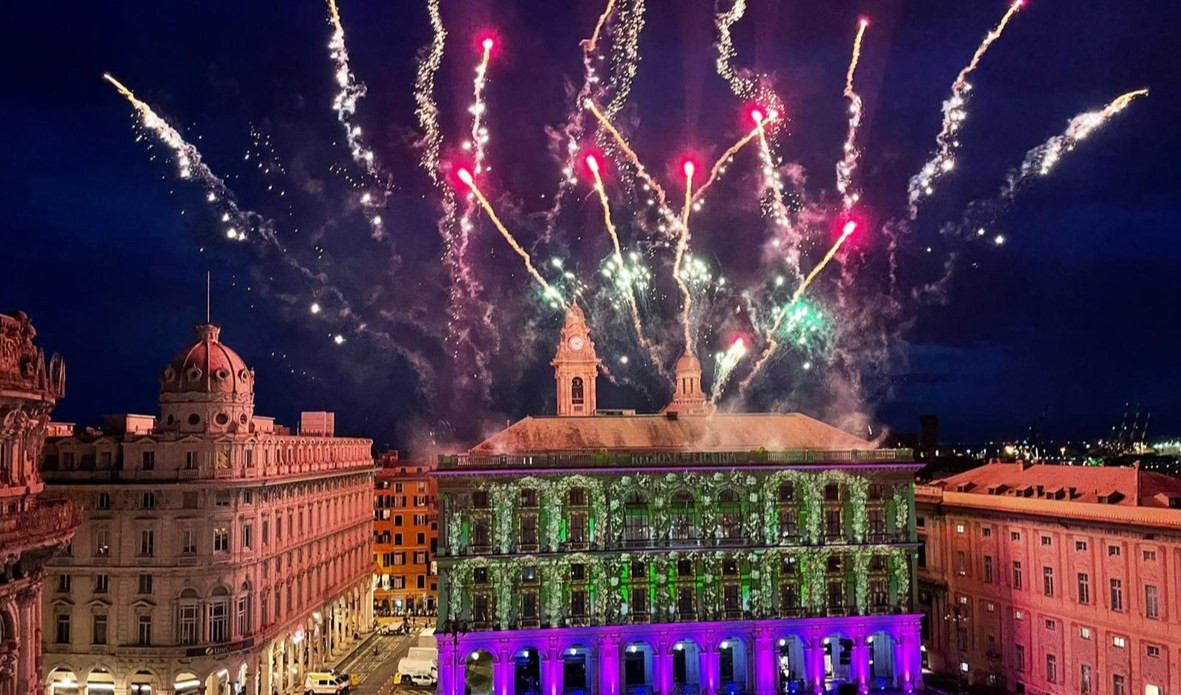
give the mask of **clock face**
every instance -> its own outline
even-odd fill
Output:
[[[584,344],[584,339],[580,336],[574,336],[569,339],[568,344],[571,349],[575,351],[579,351],[583,348]]]

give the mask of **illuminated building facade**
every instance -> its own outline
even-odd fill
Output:
[[[463,454],[442,458],[438,468],[441,528],[440,556],[439,693],[543,694],[649,692],[752,693],[815,692],[849,683],[863,692],[879,687],[913,690],[919,683],[920,616],[912,611],[914,548],[912,477],[918,466],[906,450],[884,450],[803,415],[700,414],[700,390],[687,373],[678,375],[679,407],[658,415],[606,412],[523,419]],[[560,414],[578,412],[560,400],[578,393],[561,380],[582,378],[584,403],[595,380],[563,366],[564,355],[583,365],[596,361],[581,311],[569,311],[555,365]],[[697,361],[682,359],[690,372]]]
[[[38,469],[50,414],[57,400],[65,394],[65,364],[57,354],[46,361],[44,353],[32,342],[36,333],[27,316],[19,312],[11,316],[0,314],[0,695],[22,695],[39,692],[42,622],[40,609],[46,561],[69,541],[79,523],[79,510],[66,501],[46,499],[42,494],[44,485]]]
[[[90,429],[48,441],[43,469],[49,492],[82,507],[84,519],[70,547],[51,562],[42,609],[45,623],[43,681],[47,695],[267,695],[302,692],[304,673],[325,663],[352,644],[354,633],[371,628],[371,500],[374,470],[370,440],[336,437],[322,412],[303,418],[309,432],[293,433],[254,412],[254,372],[220,339],[216,325],[197,326],[198,340],[173,359],[161,374],[160,416],[132,415],[108,416],[101,431]]]
[[[430,474],[434,467],[430,462],[399,459],[396,452],[382,455],[375,482],[373,535],[375,564],[374,601],[380,615],[428,614],[436,611],[437,577],[434,572],[438,538],[437,497],[435,480]]]
[[[1015,692],[1132,695],[1160,695],[1181,689],[1181,480],[1133,468],[992,463],[918,488],[916,495],[917,532],[922,546],[919,562],[919,600],[929,617],[924,638],[928,668],[977,684],[990,684]]]

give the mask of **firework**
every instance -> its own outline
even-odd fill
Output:
[[[790,228],[789,213],[783,198],[783,182],[775,161],[773,153],[766,134],[767,125],[777,119],[779,114],[777,110],[771,108],[765,116],[763,111],[757,108],[751,111],[751,116],[755,123],[760,147],[760,156],[762,163],[763,187],[766,201],[764,207],[765,212],[770,215],[774,223],[781,228]]]
[[[531,256],[519,243],[500,220],[490,203],[479,189],[471,172],[467,168],[462,168],[457,171],[457,178],[468,187],[484,210],[490,220],[508,244],[522,259],[529,274],[541,287],[546,298],[565,308],[566,303],[559,292],[552,287],[538,271],[533,264]]]
[[[777,95],[765,83],[769,81],[765,75],[753,75],[750,71],[736,68],[737,50],[734,45],[732,31],[735,24],[743,18],[747,7],[746,0],[736,0],[728,11],[717,13],[715,20],[718,31],[717,55],[715,61],[715,67],[718,75],[726,81],[734,95],[745,101],[752,101],[769,110],[782,110],[782,105]]]
[[[869,23],[866,18],[859,19],[858,29],[854,40],[851,59],[846,74],[844,94],[849,103],[849,119],[846,139],[843,145],[843,157],[836,167],[836,187],[842,198],[844,208],[847,212],[859,200],[859,194],[852,189],[852,178],[859,154],[856,144],[856,136],[862,117],[862,99],[853,86],[854,75],[860,59],[862,39]]]
[[[1074,149],[1076,145],[1127,107],[1134,99],[1148,95],[1148,89],[1139,89],[1122,94],[1101,109],[1079,114],[1070,120],[1067,128],[1062,134],[1052,137],[1040,146],[1028,151],[1016,174],[1011,174],[1007,187],[1009,197],[1029,176],[1044,176],[1049,174],[1064,155]]]
[[[684,203],[682,211],[680,228],[673,267],[674,277],[681,291],[683,303],[681,316],[685,349],[686,352],[692,352],[690,317],[692,297],[687,284],[681,273],[682,263],[689,244],[690,237],[689,228],[689,218],[692,207],[692,199],[693,179],[696,167],[693,161],[685,161],[682,166],[686,181]]]
[[[753,129],[736,142],[721,155],[711,168],[709,178],[693,193],[693,202],[703,199],[706,192],[725,172],[733,157],[744,147],[759,136],[761,129],[757,124]],[[767,118],[764,123],[774,122],[775,118]]]
[[[587,100],[584,105],[586,109],[590,111],[611,136],[617,146],[627,158],[635,170],[637,175],[654,195],[653,203],[657,208],[666,223],[664,228],[670,235],[679,234],[677,230],[679,222],[676,215],[670,209],[666,192],[656,179],[649,174],[637,155],[622,135],[592,100]]]
[[[471,155],[472,176],[480,176],[485,170],[484,162],[489,133],[482,121],[487,108],[484,99],[487,69],[495,42],[490,36],[481,40],[481,57],[476,67],[473,85],[473,101],[468,110],[472,117],[470,139],[462,144],[463,149]],[[476,209],[476,201],[470,197],[458,217],[458,229],[454,238],[454,242],[448,250],[461,276],[458,280],[462,283],[462,287],[457,287],[456,291],[465,291],[469,296],[474,295],[477,289],[466,262],[468,242],[473,228],[472,218]]]
[[[1024,0],[1014,0],[998,24],[985,37],[974,53],[970,61],[959,73],[951,88],[951,96],[943,105],[943,120],[941,129],[937,136],[937,151],[917,174],[910,179],[908,186],[909,217],[913,219],[917,216],[919,203],[934,192],[934,183],[955,167],[955,153],[960,147],[957,135],[967,116],[967,103],[972,87],[968,79],[992,44],[1000,38],[1011,19],[1024,4]]]
[[[601,175],[598,160],[594,155],[588,155],[585,159],[586,167],[591,171],[594,181],[594,187],[600,201],[603,212],[605,226],[612,241],[614,254],[613,259],[614,263],[608,262],[607,266],[614,276],[616,287],[626,298],[638,342],[649,352],[654,364],[659,364],[655,351],[655,346],[649,342],[643,331],[636,296],[637,289],[631,282],[634,275],[628,271],[624,261],[618,234],[612,219],[609,201]]]
[[[767,363],[779,346],[777,338],[784,319],[791,316],[790,308],[795,307],[813,281],[826,267],[848,238],[857,228],[857,222],[850,220],[844,224],[841,234],[837,240],[829,249],[821,260],[797,287],[786,307],[777,313],[774,322],[766,334],[768,345],[751,371],[740,384],[740,389],[745,390]]]
[[[736,366],[747,355],[748,351],[744,338],[738,337],[727,350],[716,355],[716,370],[715,379],[712,390],[711,403],[716,404]]]
[[[359,199],[373,228],[374,237],[381,237],[384,233],[381,217],[375,212],[387,202],[389,195],[389,185],[384,183],[387,178],[379,169],[373,150],[364,143],[361,127],[354,122],[358,101],[366,95],[366,85],[357,81],[351,69],[341,19],[335,0],[328,0],[329,17],[332,33],[328,47],[335,66],[335,78],[339,89],[333,100],[333,108],[336,112],[338,120],[344,129],[348,146],[354,161],[362,167],[373,181],[381,182],[376,193],[369,191],[364,192]]]

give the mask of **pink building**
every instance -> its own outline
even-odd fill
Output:
[[[27,316],[18,311],[12,316],[0,314],[0,695],[23,695],[37,692],[41,662],[40,638],[42,627],[40,607],[46,560],[69,541],[79,523],[79,509],[66,501],[45,499],[38,467],[52,409],[65,390],[65,362],[56,354],[46,361],[44,353],[32,343],[36,333]]]
[[[924,626],[925,664],[934,671],[956,674],[972,683],[987,683],[1019,692],[1146,695],[1181,692],[1181,480],[1133,468],[1052,466],[1021,463],[993,463],[916,489],[916,522],[921,548],[919,563],[919,599],[928,617]]]
[[[254,413],[254,371],[220,339],[216,325],[197,326],[197,341],[178,353],[161,373],[160,416],[128,415],[105,417],[103,428],[49,440],[42,469],[52,495],[72,500],[85,511],[83,522],[70,546],[50,563],[42,610],[45,623],[43,681],[47,695],[268,695],[304,692],[304,675],[343,654],[372,623],[371,575],[373,462],[370,439],[333,437],[331,414],[318,413],[306,419],[313,431],[293,433]]]

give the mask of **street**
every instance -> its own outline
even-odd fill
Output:
[[[409,684],[395,684],[393,680],[396,673],[398,661],[407,654],[409,648],[417,645],[418,633],[416,631],[408,635],[372,635],[361,643],[353,652],[342,659],[336,667],[337,671],[360,677],[360,683],[349,691],[355,695],[426,695],[434,692],[434,688],[416,686]],[[373,654],[376,645],[378,654]]]

